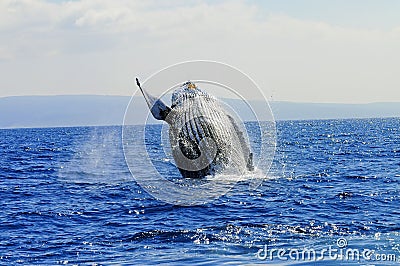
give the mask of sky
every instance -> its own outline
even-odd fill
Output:
[[[130,95],[135,91],[134,78],[138,76],[144,79],[161,69],[173,64],[190,60],[211,60],[225,63],[240,69],[254,80],[268,98],[278,101],[343,103],[400,102],[400,15],[400,1],[392,0],[275,0],[257,1],[253,0],[233,1],[190,1],[80,0],[68,1],[0,0],[0,97],[24,95],[61,95],[68,94]],[[250,100],[254,95],[246,95]]]

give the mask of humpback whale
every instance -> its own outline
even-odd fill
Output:
[[[201,178],[206,176],[224,172],[226,169],[228,173],[240,174],[254,170],[253,163],[253,156],[248,141],[245,136],[238,123],[217,98],[201,89],[194,83],[189,81],[182,84],[180,87],[173,91],[171,102],[171,107],[167,106],[162,100],[153,96],[143,89],[137,77],[136,82],[143,95],[152,115],[155,119],[165,121],[169,126],[169,139],[172,153],[175,163],[181,174],[185,178]]]

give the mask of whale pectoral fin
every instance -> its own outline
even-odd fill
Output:
[[[158,120],[165,120],[171,110],[171,108],[166,105],[162,100],[155,97],[143,90],[138,79],[136,77],[136,82],[142,93],[151,112],[154,118]]]
[[[159,99],[158,99],[156,100],[155,100],[153,105],[150,108],[150,104],[148,103],[150,110],[154,118],[158,120],[166,120],[166,118],[170,112],[171,110],[171,108],[164,104],[164,102]]]
[[[253,153],[251,152],[249,143],[246,139],[243,132],[240,129],[236,121],[232,116],[228,114],[228,118],[229,118],[240,141],[241,146],[244,157],[245,163],[246,161],[246,166],[247,170],[252,171],[254,170],[253,159]]]

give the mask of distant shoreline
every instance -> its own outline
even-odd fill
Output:
[[[75,95],[61,95],[57,96],[16,96],[0,98],[0,129],[23,128],[81,127],[90,126],[118,126],[122,125],[126,108],[131,98],[130,96]],[[275,121],[300,120],[353,119],[382,118],[395,118],[400,117],[400,103],[393,102],[381,103],[383,102],[360,104],[322,103],[302,103],[279,101],[269,101]],[[244,121],[254,120],[254,116],[250,116],[248,110],[242,110],[243,106],[241,100],[231,99],[224,99],[227,103],[241,115]],[[137,112],[137,119],[131,124],[143,124],[143,117],[147,117],[148,112],[148,108],[145,102],[140,97],[134,110]],[[263,102],[259,101],[248,101],[256,108],[263,108]],[[147,123],[160,123],[150,118]]]

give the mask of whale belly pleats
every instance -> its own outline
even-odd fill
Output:
[[[178,168],[183,176],[189,178],[197,178],[214,174],[228,167],[235,169],[239,174],[246,170],[247,161],[249,154],[249,150],[243,142],[244,138],[240,134],[239,129],[232,118],[225,111],[220,104],[215,98],[200,97],[195,97],[186,99],[172,109],[170,113],[170,120],[174,122],[170,124],[170,130],[169,134],[173,157]]]

